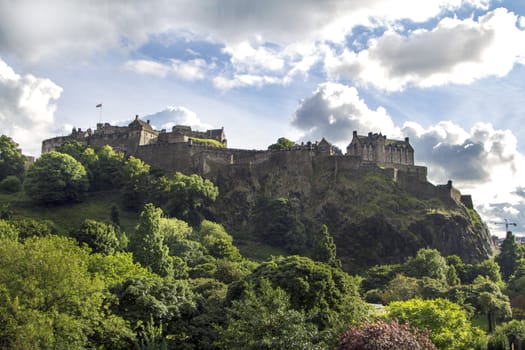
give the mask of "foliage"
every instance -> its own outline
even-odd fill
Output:
[[[430,341],[427,333],[423,332],[416,328],[410,327],[409,323],[400,324],[395,320],[390,321],[377,321],[373,323],[366,322],[356,326],[351,326],[346,332],[341,335],[337,349],[340,350],[389,350],[393,349],[400,350],[433,350],[438,348]]]
[[[323,224],[319,233],[314,242],[314,247],[312,255],[314,260],[320,261],[328,264],[335,267],[341,267],[341,263],[336,254],[336,246],[334,242],[333,238],[328,231],[328,227]]]
[[[414,258],[410,257],[404,265],[404,269],[408,276],[420,278],[424,277],[428,277],[439,280],[445,281],[448,268],[446,260],[436,249],[420,249]]]
[[[17,240],[19,237],[19,232],[17,228],[8,221],[0,219],[0,239],[4,239]]]
[[[120,325],[120,329],[115,336],[114,340],[129,335],[124,322],[120,322],[118,317],[107,314],[102,309],[103,293],[103,282],[87,272],[89,251],[79,247],[71,240],[66,238],[50,235],[51,236],[29,238],[23,243],[11,240],[1,240],[0,247],[0,315],[4,322],[0,322],[0,342],[2,348],[47,349],[82,349],[88,346],[92,337],[97,338],[103,318],[116,320]]]
[[[273,245],[285,248],[288,252],[297,253],[305,251],[307,244],[305,229],[302,223],[298,218],[289,200],[285,198],[274,198],[260,197],[256,205],[254,221],[256,233],[267,243]]]
[[[417,297],[421,297],[421,293],[420,280],[413,277],[409,277],[399,274],[389,282],[381,297],[383,302],[387,304],[394,301],[405,301]]]
[[[1,180],[0,183],[0,191],[7,193],[16,193],[21,191],[22,187],[22,183],[18,176],[10,175]]]
[[[503,280],[507,281],[514,272],[518,261],[523,255],[515,239],[515,237],[511,231],[508,231],[506,237],[501,245],[500,254],[496,257],[496,261],[500,267],[502,274]]]
[[[117,297],[118,301],[110,306],[113,311],[127,320],[135,327],[146,324],[151,320],[150,324],[158,325],[163,324],[163,334],[169,334],[173,337],[179,339],[185,335],[180,333],[184,331],[183,323],[195,312],[195,305],[194,296],[187,282],[182,280],[172,281],[161,279],[155,276],[149,277],[144,276],[140,277],[130,277],[110,287],[111,292]]]
[[[233,239],[225,230],[222,225],[206,220],[204,220],[201,224],[199,228],[195,230],[194,237],[208,250],[209,254],[216,258],[220,259],[224,258],[232,260],[240,260],[241,256],[237,248],[233,244]]]
[[[155,207],[153,204],[149,203],[144,206],[144,210],[141,213],[132,244],[132,249],[136,260],[146,267],[150,268],[154,272],[162,276],[169,276],[173,274],[173,260],[169,253],[169,249],[164,243],[164,237],[160,229],[162,210]]]
[[[268,146],[268,150],[284,150],[292,148],[295,146],[295,142],[292,141],[284,137],[280,137],[275,144]]]
[[[93,220],[86,219],[78,229],[71,232],[70,235],[80,243],[86,243],[95,253],[112,254],[119,249],[120,241],[115,230],[114,226]]]
[[[56,151],[61,153],[68,154],[74,158],[78,161],[82,162],[82,156],[84,152],[87,148],[87,146],[83,145],[79,142],[75,140],[67,140],[67,141],[63,143],[63,144],[56,148]]]
[[[116,152],[110,145],[105,145],[95,152],[96,156],[85,152],[84,157],[86,163],[90,164],[90,168],[92,175],[92,179],[93,189],[102,190],[121,187],[123,179],[122,171],[125,161],[123,152]]]
[[[56,152],[51,152],[42,155],[31,167],[28,171],[24,184],[26,192],[34,201],[44,204],[58,204],[77,201],[81,200],[88,188],[88,184],[86,171],[82,164],[69,155]]]
[[[219,193],[218,187],[213,184],[210,180],[204,179],[196,174],[190,175],[185,175],[177,171],[169,181],[169,189],[168,198],[165,205],[167,212],[170,216],[174,216],[187,222],[193,226],[199,225],[205,217],[204,212],[205,208],[216,200]]]
[[[19,234],[19,239],[23,240],[29,237],[36,236],[40,237],[45,236],[52,234],[56,234],[56,229],[53,223],[48,220],[37,220],[26,218],[20,218],[11,220],[10,219],[10,223],[18,230]]]
[[[104,281],[107,286],[112,286],[118,283],[121,283],[130,278],[157,278],[158,280],[159,277],[138,263],[134,262],[132,253],[128,252],[118,252],[113,255],[105,255],[98,253],[90,254],[88,262],[88,269],[90,273],[97,276]]]
[[[350,276],[341,270],[319,262],[315,262],[308,258],[299,256],[290,256],[288,257],[276,257],[259,265],[253,272],[241,281],[232,284],[229,289],[228,300],[236,300],[241,298],[248,285],[252,285],[257,289],[262,279],[267,279],[271,282],[273,287],[281,288],[290,295],[291,308],[306,313],[321,330],[327,328],[337,332],[344,326],[350,323],[360,322],[367,316],[369,311],[368,307],[361,298],[358,291],[360,279]]]
[[[268,280],[263,278],[259,283],[257,290],[250,288],[246,289],[244,296],[241,300],[234,300],[228,310],[228,317],[225,327],[220,333],[220,346],[224,349],[253,350],[294,349],[298,350],[307,349],[320,349],[316,344],[317,328],[311,323],[307,322],[305,314],[292,308],[288,294],[279,287],[273,288]]]
[[[125,161],[125,162],[121,169],[123,190],[123,202],[127,208],[136,209],[143,207],[149,195],[150,183],[150,178],[149,174],[150,170],[150,166],[146,164],[141,160],[132,156]]]
[[[433,343],[440,349],[448,349],[452,350],[471,349],[483,336],[483,332],[477,328],[472,326],[467,316],[467,312],[458,305],[448,300],[439,298],[434,300],[430,300],[414,299],[406,301],[401,301],[393,302],[387,306],[387,310],[389,317],[399,320],[402,323],[408,323],[423,330],[431,330],[430,337]]]
[[[488,350],[497,350],[518,349],[522,349],[525,345],[525,321],[520,321],[514,320],[497,327],[494,333],[491,334],[488,339]]]
[[[18,144],[14,142],[11,138],[5,135],[0,135],[0,180],[2,180],[9,176],[15,176],[22,180],[24,173],[24,165],[26,158],[21,152]]]

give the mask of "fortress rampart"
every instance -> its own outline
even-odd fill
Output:
[[[447,203],[461,203],[472,209],[472,200],[470,196],[463,195],[449,183],[435,186],[427,181],[427,167],[414,165],[414,150],[406,137],[404,141],[386,139],[385,135],[369,133],[367,137],[359,135],[355,132],[345,155],[337,154],[335,147],[323,138],[320,142],[301,144],[288,149],[270,150],[251,150],[226,148],[226,140],[223,128],[203,132],[191,130],[188,126],[174,126],[171,132],[153,130],[149,122],[141,121],[138,117],[126,127],[122,127],[99,123],[96,130],[89,130],[74,129],[70,135],[57,137],[43,141],[42,153],[53,151],[66,142],[74,140],[86,145],[97,147],[109,145],[116,150],[138,158],[150,165],[168,172],[179,171],[188,174],[194,173],[218,182],[222,176],[237,178],[249,176],[262,177],[277,171],[304,176],[312,176],[320,170],[336,179],[342,174],[380,173],[389,177],[402,188],[420,197],[427,198],[438,198]],[[201,139],[218,141],[223,148],[211,143],[203,143]]]

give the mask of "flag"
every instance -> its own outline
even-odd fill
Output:
[[[102,106],[102,104],[98,104],[97,103],[96,108],[101,108]]]

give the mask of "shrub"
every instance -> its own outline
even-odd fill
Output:
[[[11,175],[12,176],[8,176],[1,181],[0,182],[0,191],[7,193],[14,193],[19,192],[22,188],[22,184],[19,178],[15,176]]]
[[[373,323],[367,322],[357,326],[350,327],[339,339],[338,350],[388,350],[392,349],[403,350],[433,350],[438,348],[430,341],[426,332],[420,332],[417,328],[413,328],[407,324],[400,324],[395,320],[387,322],[381,321]]]

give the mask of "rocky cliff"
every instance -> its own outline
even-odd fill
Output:
[[[405,176],[390,169],[367,167],[338,169],[337,165],[327,166],[307,157],[292,162],[285,156],[277,154],[270,161],[241,168],[233,167],[213,178],[220,188],[220,196],[213,209],[215,219],[223,223],[234,236],[244,241],[261,242],[286,248],[289,252],[294,252],[293,244],[297,244],[296,251],[306,253],[319,226],[326,223],[336,243],[338,255],[347,271],[356,271],[375,264],[400,262],[423,247],[437,248],[443,255],[457,254],[466,262],[480,261],[490,256],[493,248],[488,230],[475,211],[443,195],[432,195],[437,187],[427,182]]]

